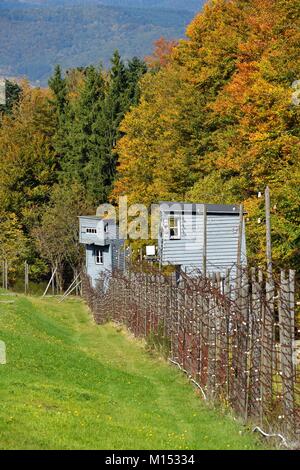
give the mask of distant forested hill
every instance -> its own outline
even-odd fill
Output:
[[[176,10],[185,10],[194,12],[201,9],[202,5],[205,2],[202,0],[2,0],[0,6],[7,5],[18,7],[31,6],[49,6],[54,5],[58,6],[92,4],[101,4],[109,6],[117,6],[135,8],[158,8],[160,9],[164,8]]]
[[[55,64],[59,63],[65,68],[81,66],[102,61],[107,66],[114,49],[118,48],[125,59],[137,55],[143,57],[151,52],[153,41],[162,36],[171,39],[183,36],[185,28],[197,10],[202,8],[203,1],[198,0],[60,0],[2,0],[0,4],[0,75],[13,76],[28,76],[31,81],[45,84]]]

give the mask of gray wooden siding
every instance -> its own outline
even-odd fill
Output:
[[[109,244],[109,241],[115,239],[117,234],[116,233],[116,228],[114,224],[110,221],[100,220],[99,217],[79,217],[80,224],[79,241],[84,244],[93,244],[97,245],[102,246]],[[101,238],[96,234],[91,233],[87,233],[86,228],[97,229],[100,224],[100,229],[104,236],[105,237]],[[108,232],[104,234],[104,227],[108,222]]]
[[[224,271],[233,267],[237,262],[238,237],[239,229],[239,217],[231,215],[208,215],[207,220],[207,268],[208,272]],[[242,263],[246,264],[246,251],[245,228],[244,226],[242,245]]]
[[[91,244],[99,242],[99,240],[97,236],[97,234],[92,234],[86,233],[86,229],[88,228],[95,229],[96,231],[98,223],[100,222],[99,219],[85,218],[82,217],[78,220],[80,220],[80,232],[79,237],[80,243],[89,244]]]
[[[192,213],[188,213],[181,216],[181,240],[170,240],[167,233],[163,234],[162,239],[162,263],[166,264],[185,265],[198,266],[202,259],[203,241],[203,215],[201,214],[193,215]],[[169,214],[163,214],[162,216],[163,220],[168,220]]]
[[[120,240],[116,239],[116,226],[112,220],[102,220],[97,217],[85,217],[83,216],[78,218],[80,223],[79,234],[80,243],[84,243],[86,250],[86,270],[91,279],[94,286],[95,286],[101,273],[112,271],[112,269],[118,268],[123,269],[124,265],[124,255],[123,248],[124,242]],[[87,233],[86,228],[97,229],[98,224],[103,225],[100,229],[105,238],[99,238],[98,233]],[[103,252],[103,264],[96,264],[96,251],[99,247]],[[108,223],[108,232],[104,234],[104,225]]]
[[[86,267],[87,273],[91,278],[93,285],[96,285],[97,280],[99,277],[99,275],[105,271],[112,269],[112,259],[111,246],[109,245],[100,248],[103,250],[103,264],[101,265],[96,264],[95,250],[98,247],[94,245],[86,245]]]
[[[159,246],[163,265],[171,264],[180,266],[189,273],[194,269],[202,270],[203,264],[203,242],[204,238],[203,229],[203,214],[195,214],[190,213],[182,215],[181,240],[170,240],[166,231],[163,230],[159,242]],[[237,255],[239,224],[239,218],[238,214],[220,214],[207,214],[207,272],[211,273],[219,271],[225,273],[226,269],[233,269],[237,261]],[[242,244],[242,263],[246,264],[247,260],[246,255],[246,247],[245,226],[244,224]],[[169,214],[164,212],[161,216],[162,224],[168,219]]]

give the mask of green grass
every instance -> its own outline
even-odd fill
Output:
[[[260,448],[257,438],[231,418],[209,408],[199,397],[183,375],[163,361],[148,354],[141,343],[133,339],[112,325],[94,326],[83,301],[73,299],[59,305],[55,298],[43,299],[0,295],[0,339],[6,342],[8,363],[0,367],[0,449],[111,449],[249,449]],[[3,300],[15,300],[13,304],[3,303]]]

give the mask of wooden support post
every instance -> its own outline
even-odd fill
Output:
[[[55,270],[55,276],[56,290],[57,294],[60,293],[62,293],[62,290],[59,276],[57,268]]]
[[[78,293],[79,287],[77,284],[75,291],[75,294],[77,297]],[[77,274],[77,273],[76,269],[74,273],[74,278],[76,278]]]
[[[52,267],[51,276],[52,274],[51,281],[51,286],[52,294],[54,297],[55,293],[55,280],[54,269],[56,269]]]
[[[5,261],[5,289],[8,290],[8,262],[6,258]]]
[[[267,266],[268,280],[272,279],[273,266],[272,265],[272,252],[271,231],[271,212],[270,208],[271,204],[270,199],[270,190],[268,186],[267,187],[265,191],[265,205],[266,227],[266,252]]]
[[[127,251],[125,245],[123,245],[124,258],[123,261],[123,273],[127,272],[126,271],[126,267],[127,263],[126,264]]]
[[[5,289],[5,261],[3,258],[2,263],[2,288]]]
[[[186,364],[187,346],[187,340],[186,342],[187,336],[187,319],[188,301],[187,296],[188,288],[188,284],[186,280],[185,281],[185,287],[183,295],[184,295],[183,313],[181,317],[182,337],[182,352],[181,365],[184,369]]]
[[[265,192],[265,202],[266,224],[266,251],[267,271],[266,294],[266,304],[264,312],[263,333],[263,341],[264,357],[262,365],[263,369],[263,374],[267,374],[267,376],[262,378],[266,383],[265,393],[269,387],[270,389],[268,393],[269,397],[263,395],[263,404],[272,397],[273,367],[276,357],[273,350],[275,313],[275,287],[273,277],[272,246],[271,223],[271,207],[270,190],[267,185]]]
[[[218,299],[216,299],[215,316],[215,333],[216,331],[215,342],[216,346],[215,347],[215,373],[216,377],[215,392],[218,397],[221,392],[221,386],[224,380],[224,365],[224,353],[226,350],[226,346],[223,342],[224,334],[224,327],[227,328],[222,318],[224,314],[222,302],[218,302]],[[216,272],[216,287],[219,292],[223,294],[222,290],[224,290],[222,286],[223,282],[222,277],[220,272]]]
[[[148,329],[148,314],[147,316],[148,310],[148,304],[147,299],[148,301],[147,295],[148,289],[147,291],[148,285],[148,276],[147,274],[143,274],[142,282],[143,288],[143,305],[144,325],[144,330],[143,335],[145,339],[147,337]],[[159,296],[160,296],[161,286],[159,286]],[[160,298],[159,299],[159,304],[160,302]]]
[[[296,360],[296,354],[297,352],[295,340],[295,282],[296,272],[293,270],[289,270],[289,297],[290,299],[289,306],[291,321],[291,333],[292,341],[293,355]],[[296,362],[295,360],[294,363],[294,367],[295,369]]]
[[[75,286],[74,285],[72,289],[68,291],[68,293],[63,296],[59,301],[60,304],[62,302],[76,289],[82,282],[80,279]]]
[[[47,293],[51,283],[52,283],[53,280],[56,273],[57,268],[56,267],[53,271],[52,269],[52,274],[48,284],[44,292],[42,297],[46,297],[45,296]]]
[[[249,301],[249,289],[248,276],[244,275],[242,279],[241,298],[241,315],[242,323],[240,331],[241,338],[240,343],[241,365],[241,382],[240,382],[242,402],[241,402],[245,423],[248,418],[249,396],[249,387],[250,359],[248,355],[249,337]]]
[[[205,203],[203,206],[203,254],[202,265],[203,277],[206,278],[207,274],[207,209]]]
[[[216,388],[216,333],[217,325],[216,312],[217,310],[215,294],[210,292],[209,307],[209,315],[207,319],[208,323],[208,379],[207,383],[208,389],[208,394],[212,400],[215,396]],[[217,274],[213,273],[211,286],[216,289],[216,275]]]
[[[69,292],[73,287],[75,284],[76,292],[77,292],[79,286],[78,279],[80,277],[80,273],[76,275],[76,276],[68,288],[63,295],[63,297],[67,296]]]
[[[261,383],[262,417],[269,412],[272,405],[273,393],[273,365],[274,333],[274,324],[275,320],[274,313],[274,300],[275,294],[274,285],[272,280],[267,279],[265,285],[266,299],[264,304],[262,307],[262,335],[261,339],[262,345],[261,354],[262,352],[261,363],[261,375],[260,379]]]
[[[239,208],[239,222],[238,235],[237,254],[237,276],[238,280],[240,277],[239,273],[240,274],[242,258],[242,247],[243,233],[244,213],[243,204],[241,204]]]
[[[251,357],[252,369],[251,367],[250,385],[251,393],[250,412],[253,417],[261,417],[261,407],[262,403],[261,396],[260,375],[261,359],[261,338],[262,320],[261,285],[257,280],[256,268],[252,268],[251,275],[252,292],[251,301],[251,314],[250,318],[251,332],[251,349],[252,353]]]
[[[224,283],[224,294],[227,302],[226,306],[225,317],[225,324],[226,346],[226,382],[227,388],[226,386],[227,397],[230,398],[230,369],[231,365],[230,360],[230,323],[231,303],[230,280],[230,272],[227,268]]]
[[[281,357],[281,367],[282,389],[283,411],[284,428],[288,435],[292,435],[295,428],[294,424],[294,376],[293,353],[293,344],[291,330],[292,319],[290,309],[290,303],[289,280],[286,276],[284,271],[281,271],[281,278],[280,294],[279,311],[280,335]]]
[[[240,393],[240,363],[241,359],[239,354],[240,332],[240,323],[242,315],[242,299],[243,295],[242,290],[242,279],[243,275],[241,263],[242,247],[243,225],[243,206],[241,203],[239,210],[239,227],[238,232],[237,255],[237,261],[236,278],[234,292],[234,299],[235,305],[232,314],[232,325],[233,333],[231,341],[232,352],[231,385],[231,397],[233,405],[237,411],[240,411],[240,403],[237,401]]]
[[[266,412],[271,404],[273,390],[273,364],[274,354],[273,350],[274,334],[275,310],[275,306],[274,302],[275,296],[275,289],[273,277],[272,254],[271,227],[271,212],[270,191],[268,185],[265,191],[265,206],[266,228],[266,253],[267,269],[266,292],[266,303],[263,309],[262,340],[262,361],[261,368],[262,396],[262,413]]]
[[[27,292],[27,261],[25,261],[24,264],[24,293],[26,296]]]
[[[24,290],[26,296],[28,294],[29,284],[29,267],[27,261],[25,261],[24,266]]]
[[[176,324],[175,322],[176,327],[174,328],[176,333],[175,332],[176,338],[176,354],[174,357],[175,361],[180,362],[179,357],[180,359],[180,322],[182,311],[182,300],[183,296],[182,291],[182,286],[179,287],[177,284],[176,299],[176,314],[177,312],[176,319]]]

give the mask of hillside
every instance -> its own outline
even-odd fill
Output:
[[[0,404],[0,449],[120,449],[254,449],[257,445],[256,437],[247,433],[245,429],[232,420],[207,407],[195,393],[192,387],[181,373],[161,361],[150,357],[141,345],[110,325],[100,327],[93,324],[84,303],[78,300],[71,300],[59,305],[56,298],[44,299],[7,296],[2,295],[0,305],[0,339],[6,342],[8,363],[0,366],[1,395]]]
[[[107,0],[103,1],[91,0],[84,2],[73,0],[60,1],[52,0],[32,0],[19,2],[10,0],[1,3],[0,28],[0,75],[11,76],[28,76],[31,81],[45,84],[55,64],[60,63],[64,68],[68,68],[102,62],[106,67],[113,52],[117,47],[125,59],[136,55],[142,57],[150,53],[154,41],[162,36],[171,39],[184,36],[184,32],[196,9],[201,8],[202,1],[178,1],[174,3],[167,0],[159,3],[155,0],[134,2],[130,0]]]

